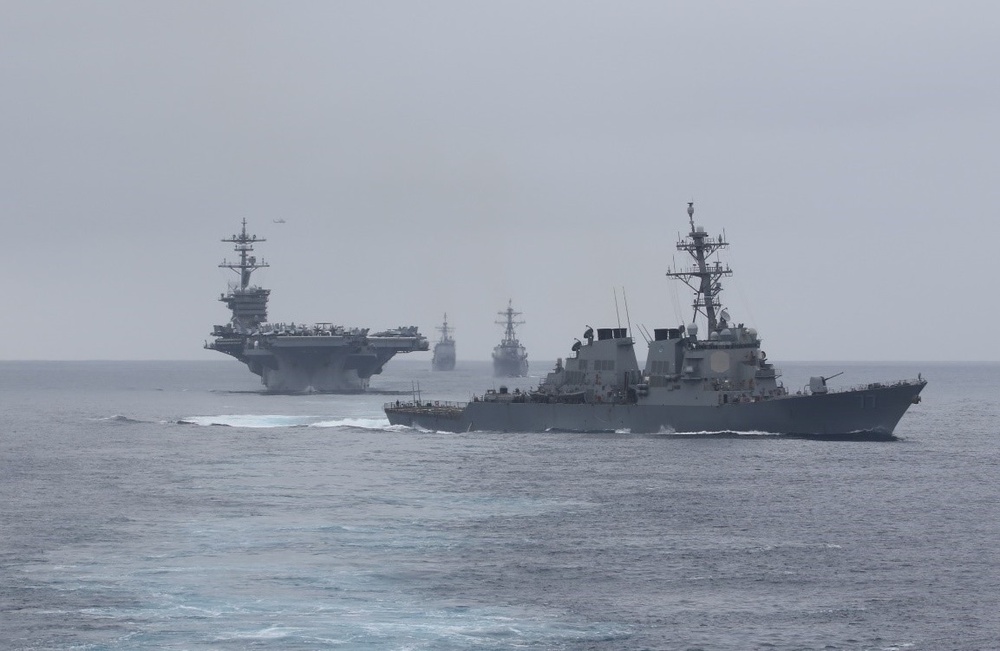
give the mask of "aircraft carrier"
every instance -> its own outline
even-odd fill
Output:
[[[711,255],[728,246],[723,236],[711,237],[693,221],[694,204],[688,204],[690,233],[677,243],[677,250],[692,257],[691,265],[668,270],[667,276],[680,280],[694,292],[694,318],[691,324],[642,331],[649,347],[644,367],[639,367],[628,327],[606,328],[585,330],[586,345],[578,340],[570,347],[574,356],[556,365],[535,390],[509,392],[504,386],[473,397],[469,403],[415,400],[384,405],[390,423],[433,430],[460,432],[475,430],[530,432],[555,431],[591,432],[676,433],[752,432],[825,439],[870,440],[893,439],[896,425],[912,405],[918,403],[926,382],[922,377],[884,382],[867,382],[836,390],[826,384],[833,377],[813,376],[804,387],[788,390],[780,380],[781,374],[761,349],[761,339],[755,329],[733,321],[720,303],[721,279],[733,275],[730,267]],[[708,324],[704,336],[699,338],[698,319]]]
[[[368,328],[348,328],[330,323],[303,324],[289,323],[268,323],[266,306],[271,291],[251,284],[251,274],[256,270],[270,265],[253,255],[255,244],[267,240],[248,234],[244,218],[241,231],[221,241],[233,244],[239,260],[231,262],[225,260],[218,266],[235,271],[240,276],[219,299],[231,310],[232,317],[229,323],[214,326],[211,341],[205,343],[205,348],[227,354],[246,364],[250,371],[259,376],[267,391],[273,393],[300,393],[304,392],[335,393],[363,392],[368,389],[370,377],[382,372],[385,365],[395,354],[429,350],[428,340],[420,334],[416,326],[404,326],[371,334]]]

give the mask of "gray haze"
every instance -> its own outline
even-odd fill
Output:
[[[234,275],[215,266],[232,252],[220,239],[236,231],[242,218],[266,242],[257,250],[272,266],[254,278],[272,291],[270,315],[274,321],[324,321],[376,329],[414,323],[433,339],[443,311],[455,327],[459,359],[487,359],[502,330],[492,322],[511,297],[527,322],[518,333],[536,364],[566,355],[585,325],[616,325],[614,289],[626,288],[631,321],[653,329],[690,321],[689,297],[664,278],[690,200],[696,201],[696,221],[713,233],[725,230],[732,247],[726,258],[736,272],[722,297],[734,319],[758,328],[774,360],[998,360],[1000,351],[992,330],[1000,315],[993,286],[1000,200],[1000,4],[993,2],[390,2],[31,2],[0,2],[0,220],[3,236],[0,359],[214,359],[201,347],[213,325],[229,318],[218,298]]]

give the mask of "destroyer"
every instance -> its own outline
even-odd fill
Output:
[[[371,376],[382,372],[384,365],[397,353],[429,350],[429,344],[415,326],[401,327],[373,334],[366,328],[346,328],[328,323],[308,324],[267,323],[267,303],[270,291],[250,284],[251,272],[270,265],[252,255],[253,245],[267,240],[248,234],[244,219],[241,232],[221,241],[233,243],[239,262],[224,261],[218,266],[238,272],[239,278],[220,299],[232,312],[231,323],[214,326],[212,334],[214,340],[205,344],[206,348],[227,354],[246,364],[250,371],[258,375],[269,392],[280,393],[309,392],[357,392],[367,390]]]
[[[922,378],[870,384],[841,390],[827,388],[829,377],[815,376],[800,390],[789,392],[779,380],[780,372],[767,359],[756,331],[739,323],[733,324],[720,302],[721,279],[732,275],[731,268],[712,256],[729,244],[721,237],[709,237],[703,228],[695,226],[693,204],[687,206],[691,232],[677,243],[677,249],[692,256],[693,265],[669,270],[667,276],[681,280],[694,291],[694,320],[707,322],[706,335],[700,339],[697,322],[675,328],[655,329],[649,340],[645,367],[638,367],[633,340],[625,327],[597,329],[596,342],[591,328],[571,347],[575,356],[557,364],[535,390],[508,392],[504,387],[473,398],[469,403],[411,402],[384,405],[390,423],[443,431],[488,430],[530,432],[551,430],[591,432],[732,432],[751,431],[816,438],[892,439],[894,428],[911,404],[916,404],[926,383]]]
[[[511,301],[509,300],[508,309],[497,313],[505,320],[495,322],[506,327],[502,340],[493,350],[492,357],[495,377],[522,377],[527,375],[528,369],[527,352],[516,337],[515,326],[524,324],[524,321],[515,321],[514,317],[523,314],[513,310]]]
[[[437,328],[441,334],[441,338],[434,345],[432,360],[432,369],[436,371],[449,371],[454,370],[456,361],[455,346],[455,342],[451,335],[452,329],[450,329],[447,320],[447,315],[445,312],[443,325]]]

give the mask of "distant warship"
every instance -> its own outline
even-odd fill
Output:
[[[691,232],[677,243],[677,249],[693,258],[693,265],[668,270],[667,276],[683,281],[694,293],[694,319],[707,321],[706,337],[700,340],[698,323],[646,332],[648,354],[644,368],[638,367],[633,340],[626,328],[606,328],[585,330],[586,345],[577,340],[564,367],[560,359],[536,390],[509,392],[504,386],[475,397],[468,403],[415,402],[384,405],[390,423],[444,431],[484,430],[530,432],[550,431],[661,433],[700,432],[761,432],[812,438],[873,440],[892,439],[894,428],[910,406],[920,401],[920,393],[926,384],[924,378],[872,383],[839,390],[828,388],[829,377],[815,376],[801,389],[789,392],[779,380],[780,374],[760,348],[761,341],[755,329],[733,322],[719,300],[722,278],[733,275],[728,265],[708,258],[729,244],[721,237],[709,237],[703,228],[695,226],[693,204],[687,206]]]
[[[441,338],[434,345],[432,361],[432,369],[436,371],[450,371],[454,369],[456,360],[455,349],[455,342],[451,335],[452,330],[448,327],[447,316],[445,312],[443,324],[437,328],[441,334]]]
[[[247,232],[244,218],[241,232],[221,241],[233,243],[240,260],[235,262],[224,261],[219,266],[239,273],[239,282],[230,284],[229,291],[219,297],[232,311],[232,320],[224,325],[215,325],[212,334],[214,340],[205,344],[206,348],[227,354],[246,364],[250,371],[258,375],[269,392],[280,393],[315,392],[358,392],[367,390],[371,376],[382,372],[384,365],[397,353],[429,350],[429,344],[415,326],[401,327],[370,335],[368,329],[348,328],[326,324],[267,323],[267,303],[270,291],[250,284],[251,272],[270,265],[252,255],[254,243],[267,241]]]
[[[496,324],[505,326],[505,332],[501,341],[494,349],[492,354],[494,373],[494,377],[522,377],[527,375],[528,369],[527,352],[516,337],[515,332],[515,325],[522,325],[524,321],[514,321],[514,317],[522,314],[514,311],[509,300],[508,308],[504,311],[498,312],[499,316],[505,317],[505,321],[497,321]]]

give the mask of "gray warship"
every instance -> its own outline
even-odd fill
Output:
[[[507,309],[497,314],[505,319],[496,323],[505,327],[505,331],[502,340],[494,349],[492,353],[494,377],[523,377],[527,375],[528,369],[527,352],[516,337],[515,326],[524,324],[524,321],[515,321],[513,318],[522,314],[513,310],[510,299]]]
[[[781,372],[765,357],[757,331],[740,323],[733,323],[720,301],[721,279],[732,275],[731,268],[712,256],[729,245],[722,236],[712,237],[694,223],[694,203],[688,205],[690,233],[678,241],[677,250],[691,255],[693,265],[668,270],[667,276],[684,282],[694,293],[694,323],[678,327],[654,329],[651,337],[644,331],[649,346],[645,366],[639,368],[632,338],[626,328],[606,328],[585,330],[586,344],[577,339],[572,347],[573,357],[560,361],[535,390],[509,392],[504,386],[473,397],[469,403],[411,401],[385,404],[389,423],[433,430],[460,432],[475,430],[533,432],[547,431],[665,433],[754,432],[810,438],[860,440],[892,440],[895,427],[910,406],[919,402],[926,381],[921,377],[834,390],[826,385],[831,377],[813,376],[804,388],[791,392],[780,381]],[[699,338],[698,320],[708,322],[704,338]]]
[[[240,260],[234,262],[224,261],[218,266],[235,271],[240,276],[219,299],[229,307],[233,316],[228,324],[213,326],[212,341],[205,343],[205,348],[227,354],[246,364],[250,371],[258,375],[269,393],[285,393],[315,392],[322,393],[361,392],[367,390],[371,376],[381,373],[385,364],[397,353],[429,350],[429,343],[415,326],[401,327],[371,334],[367,328],[347,328],[330,324],[267,323],[267,302],[271,290],[249,284],[254,270],[270,266],[253,255],[254,244],[267,240],[247,233],[245,218],[241,231],[221,241],[233,244]]]
[[[443,321],[443,325],[437,328],[441,334],[441,338],[436,342],[433,349],[432,364],[432,369],[436,371],[449,371],[454,370],[456,361],[455,346],[455,341],[451,335],[452,329],[450,329],[447,320],[447,315],[445,312]]]

